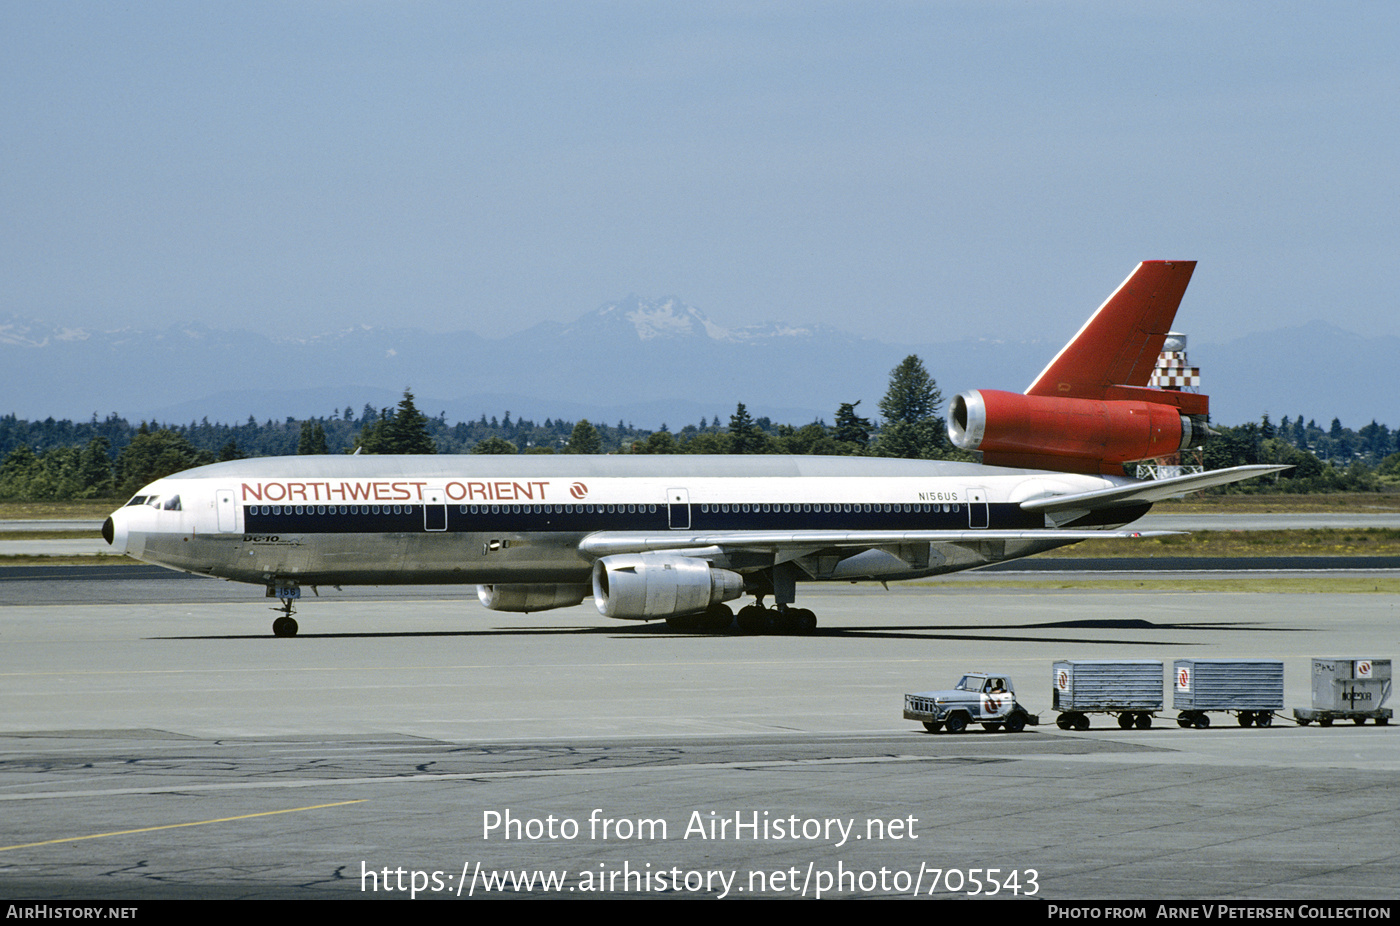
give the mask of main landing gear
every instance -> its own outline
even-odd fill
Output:
[[[768,588],[749,589],[755,594],[755,604],[742,608],[738,613],[736,622],[740,633],[808,634],[815,630],[817,623],[815,614],[811,610],[791,607],[795,599],[796,584],[799,574],[797,567],[790,562],[777,564],[766,575]],[[763,599],[771,590],[776,606],[771,609],[763,607]]]
[[[741,633],[752,634],[808,634],[814,631],[817,625],[817,618],[811,610],[780,605],[772,609],[763,607],[760,599],[759,603],[741,608],[736,617],[737,628]]]
[[[689,632],[718,633],[728,632],[733,627],[741,634],[809,634],[816,628],[817,620],[813,611],[780,605],[775,608],[763,608],[760,597],[757,602],[739,610],[737,617],[727,604],[720,603],[712,605],[704,612],[667,618],[667,626],[674,630]]]

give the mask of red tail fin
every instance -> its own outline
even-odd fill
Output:
[[[1028,395],[1098,399],[1117,398],[1111,394],[1113,386],[1145,387],[1195,267],[1196,261],[1143,261],[1093,315],[1024,393]]]

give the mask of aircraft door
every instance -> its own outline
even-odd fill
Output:
[[[687,489],[681,488],[669,488],[667,492],[668,516],[668,525],[670,529],[690,529],[691,523],[691,515]]]
[[[424,493],[424,531],[445,531],[447,527],[447,511],[444,489],[427,489]]]
[[[233,490],[216,490],[216,506],[217,530],[221,533],[235,533],[239,532],[238,516],[239,512],[235,502],[235,494]]]
[[[969,529],[985,529],[989,527],[989,508],[986,491],[979,488],[969,488],[966,493],[968,503]]]

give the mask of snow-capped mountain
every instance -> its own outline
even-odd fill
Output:
[[[518,416],[628,420],[644,428],[728,415],[743,401],[754,415],[797,424],[820,418],[831,421],[839,403],[861,400],[863,413],[875,417],[891,371],[909,353],[919,354],[947,397],[969,388],[1023,390],[1061,345],[1010,339],[984,339],[932,344],[889,344],[823,326],[777,323],[726,328],[676,297],[651,300],[630,296],[565,323],[545,323],[497,340],[466,331],[439,333],[407,328],[352,327],[308,338],[276,340],[257,332],[213,329],[195,322],[159,330],[84,330],[20,317],[0,318],[0,412],[27,418],[81,418],[115,411],[131,419],[224,421],[324,415],[337,408],[392,405],[405,387],[413,388],[423,408],[463,420],[510,410]],[[1393,397],[1400,382],[1392,364],[1400,345],[1398,338],[1363,338],[1322,322],[1216,345],[1192,337],[1190,361],[1200,367],[1215,421],[1227,424],[1291,414],[1359,426],[1372,419],[1400,425]]]

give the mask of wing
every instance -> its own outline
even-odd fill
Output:
[[[966,544],[1001,541],[1038,541],[1067,542],[1111,538],[1149,538],[1182,533],[1171,531],[1101,530],[1047,527],[1042,529],[972,529],[912,531],[673,531],[664,533],[613,531],[592,533],[580,542],[580,552],[593,559],[620,554],[671,551],[706,559],[735,554],[758,553],[773,557],[767,563],[790,561],[829,550],[846,557],[863,550],[932,543]],[[1070,521],[1094,511],[1138,506],[1195,491],[1290,468],[1285,466],[1252,465],[1152,481],[1143,481],[1087,492],[1048,496],[1021,502],[1022,510],[1045,513],[1048,524]]]
[[[1182,532],[1074,529],[991,530],[965,530],[895,531],[746,531],[696,532],[676,531],[664,534],[614,531],[593,533],[580,542],[579,551],[594,558],[625,553],[683,551],[701,557],[739,551],[777,553],[780,561],[800,557],[824,549],[866,549],[910,543],[958,543],[1041,540],[1072,542],[1089,539],[1154,537],[1177,534]]]

